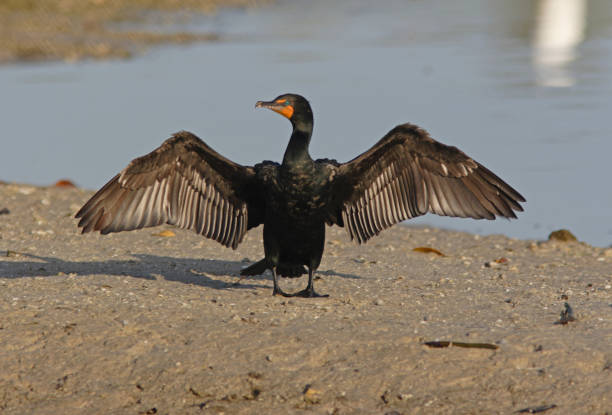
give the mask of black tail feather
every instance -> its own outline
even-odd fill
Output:
[[[307,274],[307,270],[304,266],[300,265],[281,263],[277,268],[277,274],[283,277],[294,278],[299,277],[302,275]],[[253,276],[263,274],[267,269],[271,269],[271,266],[265,258],[241,270],[240,275],[247,276]]]

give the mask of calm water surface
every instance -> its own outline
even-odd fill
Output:
[[[0,117],[1,125],[0,180],[46,185],[67,177],[85,188],[98,188],[135,157],[152,150],[173,132],[184,128],[196,133],[215,149],[238,163],[253,164],[263,159],[281,160],[291,125],[273,112],[254,109],[254,102],[288,92],[302,93],[310,100],[315,112],[315,128],[311,149],[312,157],[332,157],[344,162],[367,149],[397,123],[412,122],[426,128],[436,139],[459,147],[505,179],[527,198],[526,210],[517,221],[481,221],[441,218],[431,214],[412,222],[487,234],[503,233],[514,237],[544,239],[552,229],[569,228],[582,240],[601,247],[612,244],[612,122],[612,5],[607,1],[566,0],[470,1],[308,1],[286,0],[274,6],[245,11],[229,10],[188,24],[190,29],[219,33],[222,41],[194,46],[161,48],[129,61],[0,66]]]

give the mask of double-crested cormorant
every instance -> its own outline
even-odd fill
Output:
[[[94,195],[76,214],[83,232],[99,231],[103,234],[154,226],[166,223],[192,230],[235,250],[249,229],[263,224],[265,258],[243,270],[242,275],[257,275],[271,268],[274,284],[273,295],[313,297],[318,296],[313,287],[313,277],[323,255],[326,224],[344,227],[352,240],[362,243],[394,224],[430,212],[440,215],[493,220],[496,216],[516,218],[514,211],[523,211],[519,202],[526,201],[519,193],[489,170],[455,147],[447,146],[432,139],[425,130],[409,123],[395,127],[370,149],[349,162],[343,163],[325,159],[313,160],[308,152],[313,126],[313,115],[308,101],[300,95],[284,94],[269,102],[257,101],[256,107],[268,108],[288,118],[292,124],[293,131],[281,164],[265,161],[252,167],[239,165],[221,156],[193,134],[183,131],[175,134],[154,151],[133,161]],[[308,286],[294,295],[283,292],[278,285],[278,276],[301,276],[305,265],[308,270]]]

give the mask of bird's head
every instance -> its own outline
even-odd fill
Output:
[[[258,101],[255,106],[256,107],[268,108],[282,115],[290,120],[294,124],[304,122],[308,122],[312,123],[312,111],[309,102],[302,96],[295,94],[283,94],[271,101]]]

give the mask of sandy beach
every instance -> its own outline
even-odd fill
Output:
[[[236,8],[255,7],[268,2],[260,0],[134,0],[127,2],[119,0],[50,0],[38,1],[4,0],[0,4],[0,63],[55,61],[67,61],[72,62],[87,59],[125,59],[142,53],[152,46],[164,44],[184,44],[218,40],[217,33],[196,33],[192,31],[176,30],[174,24],[187,22],[204,14],[212,15],[221,7],[232,7]]]
[[[261,228],[250,232],[237,250],[226,249],[195,234],[167,226],[104,236],[79,234],[73,215],[92,193],[81,189],[1,184],[0,195],[0,409],[3,414],[71,414],[94,413],[156,414],[490,414],[533,413],[560,414],[612,414],[612,250],[574,242],[516,240],[501,236],[481,236],[429,228],[397,226],[360,247],[349,241],[343,229],[329,227],[325,253],[315,288],[330,298],[292,299],[273,297],[271,275],[240,280],[239,269],[263,256]],[[574,321],[558,325],[565,302],[572,306]],[[302,288],[306,278],[281,281],[287,291]],[[447,341],[470,347],[429,347],[426,342]],[[414,251],[420,247],[434,248],[444,255]]]
[[[167,226],[109,235],[80,234],[74,214],[94,192],[70,186],[37,187],[0,181],[0,414],[329,414],[579,414],[612,415],[612,247],[600,248],[577,241],[550,240],[546,232],[537,240],[519,240],[500,235],[483,236],[402,223],[361,246],[351,242],[343,228],[328,228],[324,256],[315,283],[317,291],[330,297],[309,299],[273,297],[271,274],[241,279],[239,270],[263,257],[262,227],[250,231],[236,251],[193,233]],[[181,24],[215,12],[220,7],[247,9],[275,2],[246,0],[56,0],[38,1],[4,0],[0,5],[0,64],[127,59],[158,45],[224,41],[222,32],[181,30]],[[588,117],[580,113],[540,113],[530,125],[528,118],[497,105],[492,117],[461,95],[457,101],[482,118],[505,119],[513,115],[530,134],[574,154],[566,143],[586,136],[588,148],[597,148],[595,138],[608,136],[579,123],[564,127],[560,120],[589,120],[597,116],[595,101],[605,102],[606,85],[587,83],[589,88],[572,90],[571,97],[589,97],[587,101],[564,101],[562,95],[518,90],[531,82],[529,77],[520,78],[512,62],[521,62],[519,51],[528,49],[518,36],[493,45],[520,45],[504,59],[490,55],[481,60],[497,62],[495,67],[473,65],[457,45],[449,41],[478,23],[468,10],[469,21],[455,34],[434,33],[440,43],[415,42],[429,37],[427,21],[410,33],[410,67],[425,62],[419,82],[443,90],[462,77],[460,67],[448,84],[435,77],[451,65],[417,53],[419,49],[451,49],[462,60],[452,62],[485,78],[466,86],[494,90],[494,75],[511,85],[495,99],[527,108],[586,108]],[[287,64],[314,68],[336,53],[318,48],[316,42],[286,53],[281,49],[269,57],[282,85]],[[302,88],[314,90],[324,84],[302,82],[323,73],[335,81],[363,62],[335,68],[333,60],[323,70],[296,76]],[[604,77],[604,63],[586,60],[575,67],[600,69],[577,76],[578,83]],[[524,170],[579,171],[578,166],[532,162]],[[305,288],[306,277],[281,280],[282,289],[291,292]],[[27,95],[9,94],[11,110],[38,100]],[[374,61],[380,48],[365,35],[353,41],[371,45],[366,59]],[[383,47],[405,52],[395,34],[384,39]],[[42,88],[39,75],[18,80],[30,88]],[[605,166],[592,157],[575,153],[577,162]],[[605,207],[603,200],[570,195],[579,201]],[[281,32],[290,41],[304,37],[298,24],[296,34]],[[541,101],[511,101],[521,95],[543,97]],[[406,82],[405,96],[423,98]],[[356,72],[354,84],[366,84],[368,78]],[[163,109],[138,108],[142,113],[159,114]],[[28,122],[47,123],[34,112]],[[354,43],[346,43],[356,56],[362,56]],[[330,27],[346,21],[340,12]],[[486,16],[484,26],[501,26]],[[392,77],[392,72],[381,71],[377,78]],[[553,152],[530,150],[550,158]],[[556,182],[572,187],[562,176]],[[580,211],[580,218],[597,217]],[[554,130],[549,119],[564,129]],[[547,126],[538,134],[534,126]],[[587,177],[606,177],[598,172]],[[25,139],[34,135],[24,129]]]

